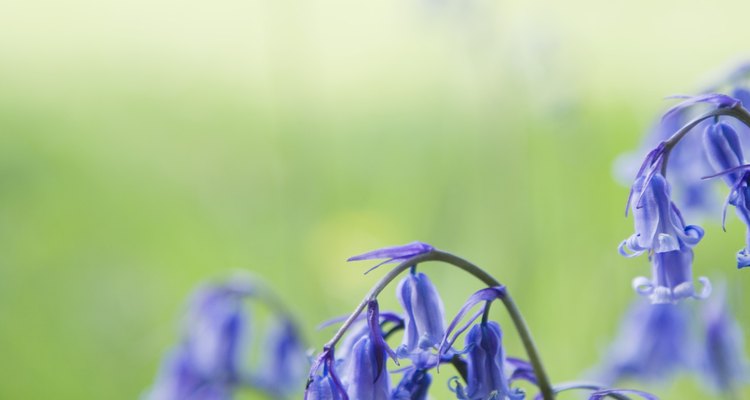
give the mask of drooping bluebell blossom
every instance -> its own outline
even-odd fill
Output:
[[[466,346],[464,350],[468,363],[466,388],[459,381],[455,381],[455,392],[459,400],[489,400],[524,399],[524,393],[510,388],[504,372],[504,353],[502,345],[502,335],[499,325],[493,321],[476,323],[468,333],[465,342]]]
[[[240,359],[243,346],[248,339],[246,332],[246,323],[247,315],[243,305],[243,299],[246,294],[235,290],[230,285],[214,285],[201,288],[192,299],[184,330],[184,347],[194,367],[203,375],[218,379],[235,380],[239,377]]]
[[[524,395],[522,391],[510,388],[505,371],[506,366],[504,351],[502,345],[502,333],[498,324],[492,321],[483,321],[473,325],[466,336],[465,347],[460,353],[465,354],[467,365],[465,388],[457,378],[453,380],[454,384],[452,388],[459,400],[514,400],[523,399]],[[481,315],[481,311],[469,318],[468,322],[461,327],[457,326],[471,308],[478,304],[501,299],[505,297],[506,291],[503,286],[482,289],[471,296],[459,311],[447,329],[440,347],[440,353],[446,353],[460,334]],[[451,335],[455,329],[455,334]]]
[[[411,357],[413,362],[424,368],[430,357],[430,350],[438,345],[444,334],[444,310],[443,303],[436,289],[427,276],[420,272],[411,271],[400,283],[397,289],[397,296],[405,312],[404,324],[405,328],[402,345],[398,348],[399,357]]]
[[[306,359],[304,346],[301,341],[298,330],[293,322],[284,317],[272,325],[265,337],[265,342],[262,349],[264,353],[258,369],[258,385],[264,388],[266,392],[272,394],[277,398],[286,397],[298,391],[305,375]]]
[[[683,304],[652,304],[639,298],[628,310],[620,324],[619,332],[602,359],[602,363],[594,372],[596,380],[609,384],[628,379],[647,381],[662,381],[676,371],[691,366],[694,362],[691,349],[690,320],[690,313]]]
[[[274,295],[258,281],[243,275],[238,275],[224,282],[202,286],[190,299],[182,328],[179,343],[164,362],[156,381],[145,398],[152,400],[219,399],[231,399],[234,392],[249,387],[262,391],[276,398],[285,398],[299,389],[300,369],[305,365],[306,357],[302,349],[301,339],[291,317],[282,309]],[[277,323],[261,346],[261,365],[256,369],[244,363],[245,349],[250,347],[248,299],[268,304],[275,313],[271,320]]]
[[[369,269],[368,272],[382,265],[390,263],[403,262],[415,256],[433,251],[435,247],[422,242],[416,241],[405,245],[395,246],[383,248],[372,251],[348,258],[347,261],[355,261],[379,259],[386,259],[386,260]]]
[[[231,385],[227,382],[212,380],[201,375],[195,368],[189,354],[181,349],[177,349],[165,358],[153,387],[143,396],[143,400],[230,400],[232,396]]]
[[[401,380],[391,395],[391,400],[426,400],[427,398],[429,388],[432,382],[432,378],[425,368],[410,367],[404,374]]]
[[[747,359],[745,355],[743,335],[739,325],[728,308],[725,285],[718,292],[705,307],[702,314],[705,325],[705,338],[701,369],[711,387],[721,392],[732,393],[742,384],[747,383],[749,371]]]
[[[322,353],[316,358],[310,371],[310,374],[304,396],[304,400],[349,400],[349,397],[340,379],[336,370],[336,364],[335,349],[332,347],[322,349]]]
[[[361,337],[354,345],[348,357],[344,361],[341,369],[342,381],[348,395],[351,399],[366,400],[388,400],[390,393],[390,378],[386,366],[386,359],[389,355],[395,361],[397,356],[389,347],[383,338],[380,323],[379,307],[376,300],[371,300],[368,304],[368,334]]]
[[[745,163],[741,141],[734,128],[728,124],[720,122],[709,125],[704,134],[704,146],[714,171],[721,174],[722,178],[730,188],[730,192],[727,198],[727,204],[733,205],[739,218],[746,226],[746,246],[737,253],[737,265],[739,269],[750,265],[750,216],[750,172],[740,169]],[[727,213],[725,209],[723,219]]]
[[[696,294],[692,280],[692,268],[693,254],[692,247],[700,241],[704,233],[702,228],[694,225],[686,225],[678,209],[671,200],[669,186],[665,178],[657,172],[649,180],[646,174],[637,179],[633,187],[632,211],[635,224],[635,233],[621,243],[619,249],[621,254],[630,257],[648,252],[652,267],[652,278],[638,277],[632,283],[638,293],[649,296],[653,303],[672,303],[684,298],[695,297],[704,298],[710,293],[710,284],[706,278],[699,278],[704,285],[704,289],[700,294]]]

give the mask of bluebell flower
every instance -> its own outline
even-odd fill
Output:
[[[246,311],[243,306],[244,293],[237,292],[227,285],[213,285],[202,288],[194,295],[189,310],[184,330],[184,346],[195,368],[205,376],[213,376],[218,378],[237,379],[239,374],[241,349],[248,339],[246,335]]]
[[[401,380],[391,395],[391,400],[426,400],[427,398],[429,388],[432,382],[432,378],[426,369],[411,367],[405,371]]]
[[[311,368],[304,396],[304,400],[349,400],[349,397],[340,379],[336,370],[336,364],[335,349],[331,347],[329,348],[324,348],[322,352],[316,359]]]
[[[737,133],[733,127],[725,123],[718,122],[708,126],[704,135],[704,146],[714,171],[718,173],[730,188],[726,203],[734,206],[738,216],[746,226],[746,246],[737,253],[737,265],[739,269],[750,265],[750,216],[750,172],[745,168],[745,161],[741,142]],[[726,215],[726,206],[722,217],[723,225]]]
[[[627,379],[633,379],[645,381],[662,381],[676,371],[691,366],[693,362],[690,330],[690,312],[681,304],[654,304],[638,299],[630,308],[620,324],[619,333],[606,352],[602,363],[595,371],[597,380],[610,384]]]
[[[727,302],[725,286],[722,287],[705,306],[702,314],[705,325],[705,338],[701,369],[709,384],[716,390],[727,393],[733,393],[737,388],[748,380],[748,363],[745,355],[743,335],[740,327],[730,311]]]
[[[523,392],[516,389],[511,389],[505,372],[506,365],[504,351],[502,345],[502,333],[498,323],[483,320],[479,323],[473,325],[466,336],[465,347],[460,353],[465,354],[467,365],[465,388],[457,378],[452,380],[454,385],[452,389],[459,400],[516,400],[525,398]],[[459,328],[458,324],[469,311],[473,307],[478,304],[501,299],[506,295],[505,288],[501,286],[483,289],[473,294],[461,308],[447,329],[440,348],[441,353],[445,353],[461,333],[481,315],[481,311],[469,318],[468,322]],[[455,334],[451,335],[455,329]]]
[[[465,351],[468,363],[466,388],[456,379],[454,389],[458,399],[463,400],[489,400],[524,399],[524,394],[517,390],[510,390],[504,371],[504,353],[502,345],[502,335],[499,325],[493,321],[476,323],[468,333],[465,342]]]
[[[424,362],[424,357],[420,353],[427,352],[438,345],[444,334],[444,306],[437,290],[426,275],[420,272],[412,271],[399,283],[397,290],[398,298],[405,311],[404,323],[405,327],[403,342],[399,349],[399,357],[412,356],[413,361],[417,363]]]
[[[253,387],[277,398],[287,397],[299,388],[296,383],[300,381],[306,360],[301,339],[292,319],[282,308],[272,293],[257,282],[244,276],[237,276],[225,282],[202,286],[190,299],[181,332],[180,342],[165,360],[155,383],[146,398],[155,400],[216,399],[232,399],[232,393],[242,388]],[[268,303],[275,315],[271,320],[276,324],[263,343],[260,357],[261,365],[257,372],[242,362],[250,340],[248,321],[248,298]]]
[[[273,394],[275,398],[285,397],[297,392],[301,387],[305,374],[306,362],[305,350],[296,326],[293,322],[284,317],[272,324],[265,337],[265,342],[262,348],[264,353],[258,368],[258,385],[264,388],[266,392]]]
[[[422,242],[416,241],[405,245],[395,246],[383,248],[372,251],[348,258],[347,261],[355,261],[379,259],[386,259],[386,260],[369,269],[368,272],[384,264],[402,262],[418,255],[428,253],[434,250],[434,247]]]
[[[698,279],[705,285],[701,294],[696,294],[692,280],[692,268],[693,254],[692,247],[700,241],[704,234],[703,228],[693,225],[686,225],[678,209],[671,200],[669,186],[665,178],[657,172],[649,180],[645,174],[634,183],[633,190],[632,211],[635,224],[635,233],[619,245],[620,254],[630,257],[648,252],[652,265],[652,278],[638,277],[633,281],[633,285],[638,293],[649,296],[653,303],[671,303],[686,298],[693,297],[704,298],[710,293],[710,284],[706,278]]]
[[[390,393],[390,378],[386,366],[386,359],[388,355],[396,361],[396,356],[385,341],[382,335],[378,302],[372,299],[368,304],[368,334],[360,337],[354,345],[348,358],[344,360],[341,370],[342,381],[349,397],[358,400],[388,400]]]
[[[187,352],[182,349],[177,349],[166,357],[153,387],[143,396],[143,400],[231,400],[232,392],[230,383],[225,381],[208,379],[195,369],[194,365]]]

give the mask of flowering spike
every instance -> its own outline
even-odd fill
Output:
[[[384,264],[404,261],[415,256],[433,251],[435,247],[422,242],[416,241],[405,245],[388,247],[375,250],[348,258],[347,261],[356,261],[378,259],[386,259],[386,260],[369,269],[366,273]]]
[[[406,313],[404,321],[405,329],[403,341],[398,353],[404,353],[415,356],[413,360],[421,359],[418,354],[438,345],[444,334],[444,307],[437,290],[426,275],[421,273],[409,273],[399,284],[397,291],[398,298]]]

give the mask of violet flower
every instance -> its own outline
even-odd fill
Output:
[[[405,328],[402,345],[397,349],[400,357],[411,357],[413,362],[424,368],[430,354],[429,350],[436,347],[444,335],[444,310],[443,303],[436,289],[427,276],[421,272],[411,271],[399,284],[397,291],[398,298],[405,311]]]
[[[349,398],[360,400],[388,400],[390,393],[390,379],[385,362],[388,355],[396,361],[396,355],[389,347],[383,338],[380,325],[379,307],[376,300],[371,300],[368,304],[368,324],[369,330],[368,334],[360,338],[354,345],[348,359],[344,361],[341,371],[343,383]]]
[[[405,371],[403,376],[397,387],[394,390],[391,396],[391,400],[426,400],[427,398],[429,388],[432,382],[432,378],[426,369],[411,367]]]
[[[657,172],[647,181],[646,175],[641,176],[633,185],[634,198],[631,203],[636,232],[620,244],[619,250],[622,255],[632,257],[648,251],[652,267],[652,278],[638,277],[632,283],[638,293],[649,296],[653,303],[672,303],[685,298],[705,298],[710,292],[710,282],[705,278],[698,279],[705,285],[700,295],[695,292],[692,280],[692,266],[693,256],[692,247],[700,241],[704,233],[703,229],[694,225],[686,225],[678,209],[671,200],[669,186],[665,178]]]
[[[676,371],[689,367],[693,362],[690,330],[690,312],[681,304],[654,304],[638,299],[626,313],[620,325],[619,333],[610,346],[595,374],[597,380],[611,384],[627,379],[633,379],[645,381],[663,381]]]
[[[741,141],[734,128],[726,123],[716,123],[708,126],[704,135],[704,147],[713,168],[731,189],[726,202],[722,222],[723,226],[726,215],[726,204],[730,204],[734,206],[738,216],[746,226],[746,246],[737,253],[737,264],[738,268],[750,266],[750,221],[750,172],[744,168],[745,163]]]
[[[459,400],[517,400],[525,398],[523,392],[517,389],[511,389],[505,371],[505,357],[502,345],[502,333],[498,324],[492,321],[487,321],[483,319],[480,323],[473,325],[466,337],[464,350],[458,352],[466,355],[467,366],[465,387],[457,378],[452,379],[455,386],[451,387]],[[481,312],[469,318],[468,322],[458,329],[458,324],[467,312],[477,304],[502,299],[506,294],[505,288],[501,286],[482,289],[471,296],[459,311],[449,326],[440,347],[440,352],[445,353],[461,333],[480,316]],[[455,328],[456,333],[450,337]]]

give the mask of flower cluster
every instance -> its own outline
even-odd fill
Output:
[[[408,245],[385,248],[353,257],[349,260],[384,259],[401,262],[375,288],[373,292],[344,323],[336,335],[316,358],[311,368],[305,395],[306,400],[336,399],[379,400],[426,400],[433,381],[433,374],[443,365],[450,365],[456,371],[449,380],[450,387],[458,400],[520,400],[526,398],[525,392],[515,386],[516,382],[523,380],[539,387],[541,396],[546,399],[559,391],[574,389],[586,389],[592,392],[590,399],[598,399],[608,396],[622,398],[627,394],[639,394],[648,399],[656,398],[644,392],[611,389],[601,385],[567,384],[552,388],[540,365],[515,358],[506,358],[502,343],[503,335],[500,325],[489,319],[490,305],[495,301],[513,304],[506,288],[477,267],[465,260],[437,250],[431,246],[417,242]],[[425,273],[416,270],[419,262],[437,260],[452,264],[484,280],[491,285],[472,294],[446,328],[443,302],[436,288]],[[396,293],[403,310],[399,313],[380,313],[377,295],[395,276],[407,270],[397,287]],[[400,345],[393,351],[387,340],[398,331],[403,331]],[[394,385],[390,382],[390,373],[402,373],[400,381]],[[515,319],[522,319],[514,305],[508,308]],[[527,331],[520,329],[519,333],[528,341],[532,341]],[[464,335],[464,348],[457,348],[455,344]],[[396,370],[388,369],[388,358],[396,365]],[[534,349],[528,349],[530,358],[537,357]]]
[[[750,266],[750,170],[745,160],[746,148],[737,131],[746,135],[750,133],[750,115],[742,104],[750,104],[750,92],[746,85],[747,68],[743,67],[727,79],[727,84],[713,89],[728,89],[732,95],[712,93],[689,97],[666,112],[646,143],[651,147],[635,176],[628,202],[635,221],[635,233],[620,244],[620,253],[629,257],[647,252],[652,265],[652,278],[639,277],[634,280],[633,285],[638,293],[649,296],[654,304],[671,303],[690,297],[705,298],[711,293],[708,279],[700,278],[705,288],[699,293],[694,290],[692,278],[693,248],[703,238],[704,230],[696,225],[687,225],[680,208],[688,210],[687,215],[692,217],[713,210],[712,192],[706,183],[706,178],[721,177],[729,188],[724,214],[728,205],[734,206],[738,217],[747,227],[746,244],[737,254],[737,268]],[[671,172],[669,181],[667,177],[668,167]],[[677,193],[678,199],[673,198],[673,190]]]
[[[724,284],[710,300],[690,304],[682,299],[707,299],[712,289],[708,279],[700,276],[701,290],[696,289],[693,277],[694,250],[704,237],[704,228],[686,222],[713,208],[709,182],[722,180],[728,189],[724,213],[730,204],[747,229],[745,246],[736,254],[738,268],[750,266],[750,165],[744,156],[750,150],[740,137],[750,134],[750,113],[742,105],[750,103],[750,92],[745,85],[750,65],[733,75],[721,88],[732,94],[709,93],[687,98],[666,112],[648,140],[645,158],[635,172],[625,212],[633,215],[635,232],[620,243],[619,252],[628,258],[646,254],[651,264],[651,276],[634,278],[633,287],[642,297],[627,312],[618,335],[594,373],[597,382],[569,382],[552,385],[522,314],[506,287],[481,268],[464,259],[421,242],[383,248],[352,257],[347,261],[384,260],[366,272],[387,264],[397,264],[377,282],[351,315],[325,324],[342,323],[337,332],[316,356],[305,357],[298,327],[276,297],[256,281],[238,278],[200,288],[190,302],[180,341],[165,360],[155,384],[143,397],[152,400],[227,400],[246,387],[276,399],[290,398],[304,388],[304,400],[427,400],[441,369],[449,368],[447,386],[458,400],[553,400],[558,392],[585,389],[589,400],[642,398],[656,400],[655,396],[644,391],[611,387],[622,380],[648,382],[663,381],[678,371],[694,371],[713,389],[735,399],[749,372],[740,329],[729,308]],[[443,262],[478,278],[484,285],[469,297],[447,324],[443,299],[420,264],[430,261]],[[503,304],[529,360],[506,356],[503,344],[504,330],[489,317],[492,304]],[[267,305],[272,315],[270,329],[255,346],[250,346],[249,299]],[[378,295],[404,273],[395,289],[400,311],[381,311]],[[259,349],[256,367],[246,363],[249,348]],[[304,386],[304,366],[311,365]]]
[[[166,357],[154,385],[144,396],[144,400],[230,400],[236,391],[246,388],[262,391],[276,398],[287,398],[298,390],[305,366],[304,346],[301,340],[297,326],[267,290],[259,282],[243,276],[237,276],[227,282],[206,285],[198,289],[190,299],[179,343]],[[261,347],[264,352],[260,356],[263,368],[251,369],[243,362],[251,340],[251,333],[247,303],[251,298],[267,304],[274,311],[275,317]]]

